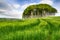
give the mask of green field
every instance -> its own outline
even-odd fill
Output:
[[[46,18],[40,18],[26,19],[21,19],[23,20],[15,19],[8,19],[0,18],[0,40],[60,40],[60,17],[48,17]]]

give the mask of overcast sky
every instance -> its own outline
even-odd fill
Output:
[[[22,18],[22,14],[25,8],[29,6],[30,5],[43,3],[48,4],[54,7],[58,10],[58,14],[57,12],[56,16],[60,16],[60,0],[0,0],[0,17],[7,17],[11,18],[9,17],[14,18]]]

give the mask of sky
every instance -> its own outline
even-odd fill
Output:
[[[23,13],[26,8],[30,5],[41,4],[41,3],[46,4],[48,4],[52,6],[58,10],[58,13],[56,13],[56,16],[60,16],[60,0],[0,0],[0,18],[22,18]]]

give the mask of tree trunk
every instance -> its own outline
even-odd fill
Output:
[[[37,13],[38,19],[40,17],[39,10]]]
[[[41,16],[42,18],[44,15],[43,10]]]
[[[33,12],[31,10],[31,18],[33,18]]]
[[[46,16],[46,12],[44,11],[43,10],[44,18]]]
[[[34,12],[34,18],[36,18],[36,12]]]
[[[46,15],[46,13],[44,9],[42,12],[42,17],[45,17]]]

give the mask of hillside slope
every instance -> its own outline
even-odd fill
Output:
[[[0,40],[60,40],[60,18],[59,20],[60,17],[49,17],[47,18],[43,18],[31,19],[19,20],[15,20],[13,21],[9,19],[10,20],[6,19],[8,20],[4,19],[0,19]],[[2,22],[2,20],[3,20],[3,21]],[[5,20],[5,21],[4,22],[4,20]]]

